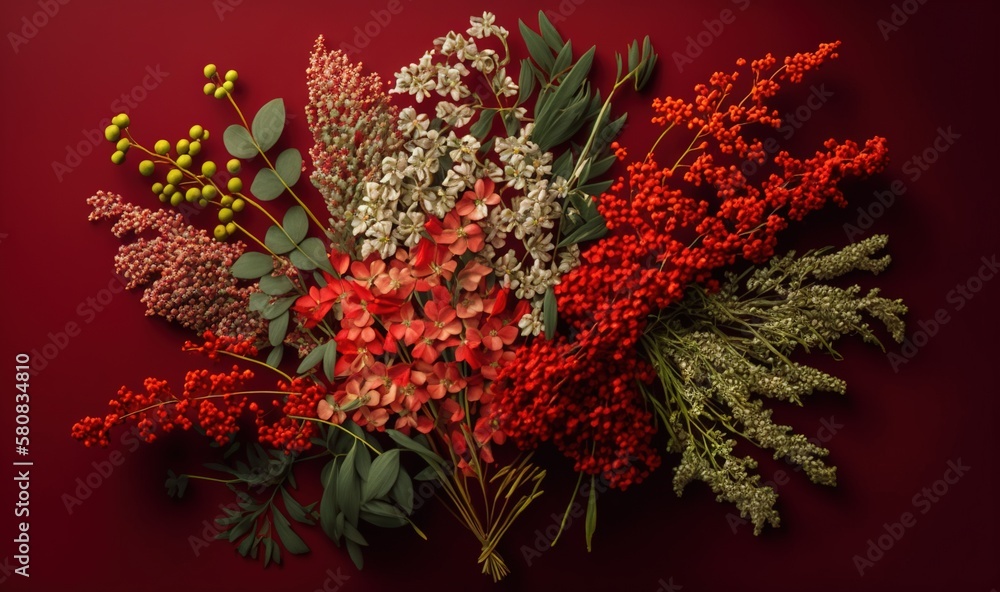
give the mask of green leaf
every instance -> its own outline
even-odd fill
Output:
[[[352,540],[347,540],[347,547],[351,560],[359,570],[363,569],[364,562],[363,561],[363,554],[360,546]]]
[[[277,347],[281,345],[287,333],[289,321],[289,313],[287,310],[275,319],[270,320],[268,327],[269,335],[269,341],[272,346]]]
[[[372,462],[370,449],[363,445],[356,447],[358,448],[355,455],[354,464],[355,469],[360,477],[362,481],[367,480],[369,476],[370,469]]]
[[[597,239],[603,236],[607,233],[607,228],[604,220],[601,216],[589,220],[563,239],[557,246],[559,248],[565,247],[570,245]]]
[[[596,529],[597,513],[597,502],[596,475],[592,475],[590,493],[585,520],[585,534],[588,553],[592,547],[592,538]]]
[[[387,429],[386,432],[400,447],[418,454],[426,461],[440,471],[445,473],[445,460],[429,449],[403,433],[393,429]]]
[[[270,201],[275,199],[281,195],[285,190],[285,186],[276,173],[269,168],[259,169],[250,188],[251,193],[256,197],[262,201]]]
[[[502,115],[502,119],[505,126],[505,130],[508,136],[513,137],[517,136],[521,128],[520,122],[514,114],[515,113],[507,111]]]
[[[612,180],[607,180],[595,183],[578,186],[577,190],[581,191],[589,195],[595,196],[599,196],[609,189],[612,184]],[[603,231],[600,236],[603,236]]]
[[[226,149],[233,156],[237,158],[248,159],[257,155],[258,151],[253,139],[247,129],[240,125],[232,124],[224,131],[223,138]]]
[[[572,42],[570,41],[559,48],[553,48],[558,52],[554,61],[552,75],[554,76],[558,76],[569,66],[572,61]]]
[[[324,358],[325,350],[329,345],[329,343],[336,343],[332,341],[318,346],[311,351],[306,356],[302,361],[296,370],[296,374],[302,375],[317,365]]]
[[[235,277],[241,279],[256,279],[273,271],[274,267],[272,256],[262,253],[250,251],[244,253],[233,265],[230,269],[231,274]]]
[[[291,517],[298,522],[310,525],[315,524],[308,510],[301,505],[283,486],[281,489],[285,507]]]
[[[283,358],[284,348],[281,344],[273,348],[269,354],[266,361],[267,365],[273,368],[278,368]]]
[[[261,316],[266,319],[269,320],[275,319],[285,313],[298,298],[294,296],[284,298],[280,298],[264,307],[261,312]]]
[[[535,78],[532,72],[529,60],[523,58],[521,65],[518,84],[519,90],[517,105],[525,103],[530,97],[534,89]]]
[[[391,489],[392,497],[400,507],[400,509],[408,515],[413,513],[414,495],[414,491],[412,481],[407,473],[404,469],[400,469],[398,473],[396,481]]]
[[[562,38],[548,19],[543,11],[539,11],[539,29],[543,39],[553,51],[559,51],[563,44]]]
[[[250,293],[249,299],[248,310],[255,312],[262,311],[265,306],[269,303],[270,297],[266,294],[259,292]]]
[[[552,286],[546,290],[543,300],[542,311],[542,318],[546,339],[551,340],[554,338],[558,319],[556,298]]]
[[[252,545],[254,541],[254,537],[250,536],[246,536],[238,547],[238,551],[243,557],[247,557],[250,551]]]
[[[355,525],[350,523],[349,521],[345,521],[344,528],[344,533],[345,537],[349,543],[352,542],[361,545],[367,546],[368,542]]]
[[[527,48],[532,58],[541,68],[547,72],[552,72],[553,58],[551,50],[548,45],[540,35],[528,27],[524,22],[519,20],[519,28]]]
[[[275,163],[275,169],[278,175],[289,188],[295,185],[301,176],[303,159],[299,150],[295,148],[289,148],[280,153]]]
[[[282,543],[287,551],[293,554],[304,554],[309,552],[309,548],[301,538],[295,533],[286,517],[280,512],[273,510],[272,514],[274,518],[275,529]]]
[[[265,275],[260,278],[259,287],[263,293],[273,296],[281,296],[286,294],[294,288],[294,284],[287,276],[283,275],[276,276],[270,275]]]
[[[362,502],[383,498],[391,490],[397,479],[399,471],[399,449],[392,449],[380,455],[372,462],[368,477],[362,486]]]
[[[280,255],[286,254],[292,251],[296,248],[296,244],[289,239],[285,231],[277,225],[271,225],[268,229],[265,235],[265,245],[273,252]]]
[[[283,131],[285,119],[285,110],[282,98],[276,98],[263,105],[254,117],[251,127],[253,134],[259,145],[262,152],[270,149],[277,141]]]
[[[478,139],[483,140],[492,127],[494,117],[497,111],[496,109],[483,109],[477,122],[469,128],[469,133]]]
[[[325,349],[323,353],[323,373],[330,382],[334,382],[334,374],[337,355],[337,342],[332,339],[325,344]]]
[[[367,511],[363,505],[360,514],[360,519],[381,528],[397,528],[407,524],[406,519],[397,511],[397,515],[389,516],[377,513]]]
[[[302,241],[298,246],[298,248],[290,253],[289,257],[291,261],[298,269],[306,271],[318,268],[322,269],[330,273],[335,273],[329,261],[325,245],[321,239],[314,237],[310,237]]]
[[[358,445],[355,441],[345,458],[342,470],[339,473],[337,480],[338,499],[344,512],[346,523],[357,524],[360,508],[360,484],[355,467]]]
[[[337,485],[339,474],[339,458],[335,458],[327,464],[323,471],[322,478],[323,492],[320,503],[320,518],[321,528],[328,537],[339,544],[340,535],[336,527],[336,519],[339,512],[339,506],[337,496]]]
[[[296,205],[289,208],[284,216],[282,226],[293,242],[297,244],[301,242],[305,237],[307,233],[309,225],[308,217],[303,207]]]

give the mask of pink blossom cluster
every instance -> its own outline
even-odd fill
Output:
[[[147,315],[157,315],[200,333],[208,329],[218,334],[255,340],[266,331],[265,321],[247,309],[247,302],[251,293],[258,290],[255,286],[241,285],[228,269],[246,248],[242,242],[225,243],[215,240],[204,231],[187,224],[182,215],[164,210],[148,210],[123,201],[120,195],[99,191],[86,202],[94,208],[89,216],[89,220],[116,220],[111,230],[119,239],[130,233],[136,235],[136,241],[121,246],[115,258],[115,270],[128,279],[127,288],[145,287],[141,301],[147,305]]]

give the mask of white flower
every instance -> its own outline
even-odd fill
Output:
[[[447,124],[457,128],[465,127],[475,115],[474,109],[469,104],[456,104],[446,101],[439,101],[436,106],[436,115]]]
[[[500,34],[500,29],[495,24],[495,15],[490,12],[484,12],[482,17],[471,17],[470,20],[471,27],[465,32],[475,38],[486,38],[493,34]]]
[[[430,122],[426,114],[420,113],[419,115],[413,107],[407,107],[400,111],[398,125],[399,129],[406,135],[412,137],[423,131],[426,131],[429,127]]]
[[[506,72],[506,68],[500,68],[494,76],[492,83],[494,91],[507,97],[515,95],[518,93],[518,86]]]
[[[471,72],[461,63],[456,63],[450,67],[441,65],[437,71],[437,92],[443,96],[450,96],[453,101],[458,101],[464,97],[468,97],[471,93],[467,86],[462,82],[462,77],[467,75]]]
[[[392,236],[402,240],[406,246],[411,247],[415,246],[422,236],[420,234],[424,227],[425,221],[425,217],[424,213],[418,210],[415,203],[408,211],[400,213],[396,227]]]

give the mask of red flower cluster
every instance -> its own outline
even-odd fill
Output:
[[[382,431],[391,426],[407,434],[413,429],[426,434],[438,426],[448,432],[459,456],[467,452],[467,434],[484,459],[491,459],[490,442],[504,439],[488,416],[492,397],[490,383],[512,356],[519,332],[515,321],[527,312],[529,304],[524,300],[511,307],[508,289],[492,281],[493,270],[475,258],[463,263],[462,257],[483,247],[482,230],[475,224],[462,225],[464,219],[451,214],[443,220],[431,219],[426,226],[432,240],[423,239],[411,250],[397,249],[391,259],[383,260],[375,253],[363,261],[353,261],[335,250],[329,258],[338,275],[324,274],[325,286],[312,288],[292,305],[306,327],[320,326],[335,335],[337,353],[331,397],[322,398],[311,415],[338,423],[349,419],[371,431]],[[474,216],[480,207],[494,204],[493,183],[481,182],[469,198],[468,213]]]
[[[659,165],[651,150],[643,161],[628,166],[628,184],[621,178],[597,203],[611,233],[584,252],[582,265],[564,276],[556,290],[560,319],[570,326],[575,340],[538,341],[517,351],[515,362],[504,369],[494,411],[503,428],[524,447],[549,438],[577,463],[577,469],[603,476],[623,488],[646,473],[615,472],[615,461],[640,458],[651,469],[659,462],[651,448],[652,422],[635,381],[647,382],[653,378],[637,347],[651,315],[679,301],[690,284],[713,286],[712,271],[734,263],[740,257],[758,264],[773,255],[779,230],[831,201],[842,206],[846,204],[838,183],[845,178],[867,176],[883,169],[886,161],[885,140],[876,136],[860,148],[855,142],[830,140],[810,158],[799,159],[782,150],[773,159],[775,171],[753,184],[748,171],[758,171],[768,159],[763,140],[751,135],[756,126],[779,128],[782,119],[766,103],[780,88],[779,81],[800,82],[803,73],[836,56],[837,43],[821,45],[819,51],[786,58],[785,65],[775,70],[777,60],[769,55],[752,63],[753,86],[741,101],[729,101],[740,73],[715,73],[708,84],[697,85],[694,102],[671,98],[654,101],[654,122],[670,129],[695,131],[689,147],[669,168]],[[635,435],[624,447],[607,446],[607,440],[620,434]],[[715,199],[703,199],[706,187],[715,194]],[[599,410],[604,419],[595,421],[593,415]],[[620,159],[626,151],[615,147]]]

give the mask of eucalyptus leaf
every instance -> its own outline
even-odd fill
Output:
[[[323,360],[325,348],[329,345],[330,341],[316,347],[306,355],[299,365],[296,371],[297,374],[301,375],[307,372],[318,364]]]
[[[294,284],[287,276],[283,275],[273,276],[275,275],[265,275],[260,278],[259,286],[263,293],[273,296],[281,296],[286,294],[294,288]]]
[[[298,269],[306,271],[318,268],[322,269],[330,273],[334,273],[333,268],[328,259],[326,248],[322,240],[315,237],[310,237],[301,242],[296,250],[292,251],[289,256],[292,262]]]
[[[267,320],[271,320],[277,318],[287,311],[298,298],[294,296],[290,296],[292,297],[280,298],[269,304],[261,311],[261,316]]]
[[[278,368],[283,358],[284,351],[284,347],[280,345],[273,347],[266,360],[267,365],[273,368]]]
[[[256,279],[273,271],[274,267],[274,263],[272,257],[263,253],[250,251],[244,253],[233,265],[230,270],[233,276],[240,279]]]
[[[270,149],[278,140],[283,130],[285,121],[285,110],[282,98],[276,98],[263,105],[254,117],[251,128],[254,136],[262,152]]]
[[[269,341],[271,345],[276,347],[281,345],[287,333],[289,321],[289,312],[286,310],[285,312],[270,321],[268,327]]]
[[[227,127],[223,134],[224,145],[229,153],[236,158],[247,159],[251,158],[257,155],[258,151],[253,138],[244,126],[234,124]]]
[[[296,243],[293,243],[279,225],[271,225],[268,229],[265,235],[265,246],[275,253],[281,255],[286,254],[292,251],[296,248]]]
[[[324,345],[325,349],[323,353],[323,370],[324,374],[329,381],[333,383],[337,356],[337,342],[332,339]]]
[[[280,153],[275,163],[275,169],[279,177],[283,180],[285,185],[290,188],[295,185],[301,176],[303,159],[299,150],[295,148],[288,148]]]
[[[251,186],[250,191],[254,196],[263,201],[270,201],[275,199],[281,195],[285,190],[285,185],[275,172],[269,168],[265,168],[258,171]]]
[[[259,292],[255,292],[249,295],[248,303],[248,310],[258,312],[262,310],[270,302],[270,297],[266,294]]]
[[[304,209],[300,205],[296,205],[289,208],[284,216],[282,225],[285,231],[294,243],[298,244],[304,239],[307,233],[309,224],[308,217]]]

